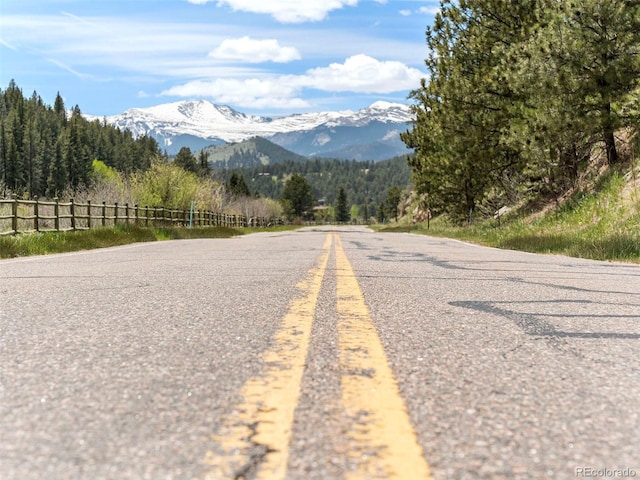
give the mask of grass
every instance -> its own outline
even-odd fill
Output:
[[[116,246],[134,243],[179,239],[208,238],[228,238],[245,233],[248,229],[243,230],[225,227],[169,228],[146,228],[130,226],[118,226],[109,228],[98,228],[90,230],[71,232],[53,232],[26,234],[0,237],[0,258],[10,258],[15,257],[69,252]]]
[[[396,225],[380,229],[386,232],[410,232],[457,239],[488,246],[538,253],[561,254],[576,257],[610,261],[622,261],[640,263],[640,209],[637,202],[624,202],[627,181],[620,173],[613,172],[602,178],[595,193],[579,192],[554,211],[537,219],[514,217],[503,220],[502,226],[498,226],[495,220],[487,220],[470,227],[456,227],[439,218],[432,221],[429,230],[425,224],[411,225]]]
[[[26,256],[71,252],[124,245],[133,243],[183,239],[210,238],[229,238],[235,236],[265,231],[274,232],[293,230],[300,227],[292,225],[278,226],[266,228],[251,228],[207,227],[182,228],[158,227],[154,228],[140,227],[122,225],[117,227],[101,228],[80,231],[32,233],[13,236],[0,236],[0,258],[10,258]]]

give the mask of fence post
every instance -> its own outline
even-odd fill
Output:
[[[72,198],[70,202],[70,206],[71,224],[72,230],[76,231],[76,227],[75,208],[75,202],[73,198]]]
[[[129,223],[129,218],[130,214],[129,209],[129,204],[127,203],[125,203],[125,224],[128,225]]]
[[[118,225],[117,224],[118,218],[118,211],[119,209],[118,202],[115,202],[114,213],[114,226]]]
[[[92,219],[91,206],[91,202],[89,199],[87,202],[87,228],[90,229],[92,228]]]
[[[135,217],[135,225],[136,227],[139,226],[139,209],[138,204],[136,204],[134,205]]]
[[[106,201],[103,201],[102,204],[102,226],[105,227],[106,225]]]
[[[54,209],[54,217],[55,215],[54,223],[55,229],[56,231],[60,231],[60,224],[59,203],[59,198],[55,196],[54,201],[55,202]]]
[[[39,231],[39,200],[37,196],[35,196],[34,199],[35,203],[34,204],[34,228],[38,233]]]
[[[145,226],[148,227],[149,221],[149,207],[147,206],[145,206]]]
[[[12,229],[14,234],[18,234],[18,202],[16,194],[12,194],[11,197],[13,203],[12,204]]]

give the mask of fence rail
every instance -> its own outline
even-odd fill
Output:
[[[243,215],[235,215],[202,210],[184,210],[124,204],[93,203],[89,201],[82,203],[77,202],[72,199],[68,202],[62,202],[57,199],[52,201],[30,200],[21,200],[13,197],[9,199],[0,199],[0,235],[8,235],[33,232],[86,230],[91,228],[121,225],[152,226],[222,226],[238,228],[249,227],[263,227],[283,223],[280,218],[253,217],[249,218]]]

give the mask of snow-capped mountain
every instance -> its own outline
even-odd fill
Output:
[[[160,146],[170,154],[175,154],[182,146],[188,146],[193,150],[199,150],[209,145],[238,142],[257,136],[263,137],[296,153],[304,155],[340,156],[339,151],[346,149],[353,154],[353,148],[382,142],[386,147],[383,151],[386,159],[390,152],[406,153],[406,149],[399,138],[399,133],[407,129],[412,117],[409,106],[385,102],[377,102],[361,110],[297,114],[274,118],[248,115],[237,111],[228,106],[219,105],[203,100],[194,100],[169,103],[146,108],[132,108],[121,114],[107,117],[107,122],[122,129],[128,129],[136,136],[147,134],[157,139]]]

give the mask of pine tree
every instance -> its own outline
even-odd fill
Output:
[[[348,205],[347,200],[347,195],[345,190],[343,186],[340,186],[336,199],[335,213],[336,215],[336,221],[340,223],[345,223],[350,221],[350,214]]]
[[[381,201],[379,205],[377,215],[377,219],[379,223],[384,223],[386,217],[385,216],[386,212],[385,211],[385,205],[384,201]]]
[[[48,182],[47,194],[51,197],[57,197],[67,188],[68,182],[67,169],[64,156],[64,148],[65,140],[64,135],[59,137],[55,144],[53,158],[51,164],[50,172]]]
[[[54,104],[54,112],[59,121],[61,125],[66,126],[67,120],[67,116],[65,108],[63,99],[59,92],[58,92],[55,99]]]
[[[280,200],[286,215],[289,219],[298,218],[304,218],[312,208],[315,201],[311,186],[307,180],[301,175],[294,173],[285,183]]]
[[[0,118],[0,162],[1,186],[3,190],[2,195],[4,198],[6,195],[7,182],[8,170],[8,162],[7,139],[4,118]]]
[[[396,223],[398,220],[398,207],[400,203],[401,199],[402,193],[400,189],[396,184],[388,190],[387,195],[385,201],[385,210],[391,215],[395,217]]]
[[[72,116],[68,124],[65,146],[65,163],[68,169],[67,176],[71,189],[77,189],[78,187],[88,185],[91,168],[91,163],[90,152],[86,135],[85,126],[87,122],[82,117],[79,108],[76,106],[73,111]]]
[[[479,203],[483,202],[500,177],[507,171],[518,168],[521,164],[518,151],[503,139],[518,111],[521,99],[509,82],[510,66],[505,64],[504,54],[527,39],[534,21],[534,1],[506,2],[499,0],[485,0],[473,1],[462,0],[456,3],[444,2],[432,28],[427,29],[427,42],[431,53],[425,61],[431,77],[411,94],[417,102],[414,111],[417,119],[412,130],[402,135],[404,142],[417,152],[409,161],[414,170],[418,189],[422,192],[429,193],[435,204],[459,219],[469,218]]]
[[[227,189],[234,197],[250,196],[250,191],[244,179],[243,175],[234,172],[231,176],[230,180],[227,184]]]
[[[204,149],[199,152],[198,160],[199,168],[199,174],[203,177],[209,177],[211,174],[211,168],[208,159],[209,155]]]
[[[179,166],[183,169],[190,172],[194,173],[198,173],[198,165],[195,158],[192,153],[189,147],[182,147],[179,151],[175,159],[175,164]]]
[[[582,125],[586,133],[597,130],[604,144],[609,164],[618,163],[618,154],[615,139],[616,130],[634,123],[634,119],[627,113],[640,85],[640,0],[584,0],[579,2],[568,2],[560,3],[556,14],[549,27],[549,60],[560,65],[563,76],[572,79],[571,90],[560,84],[560,94],[569,94],[574,100],[573,114],[586,120]]]

